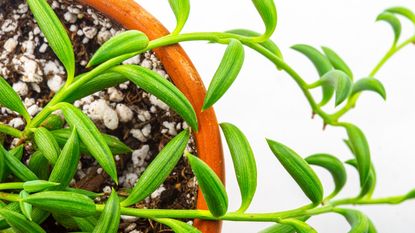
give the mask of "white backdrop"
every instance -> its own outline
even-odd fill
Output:
[[[307,203],[306,197],[268,149],[264,137],[283,142],[304,156],[318,152],[325,152],[334,154],[345,160],[352,157],[341,140],[346,136],[343,130],[330,127],[325,131],[321,131],[322,123],[320,119],[310,120],[310,107],[296,85],[285,73],[277,72],[273,64],[251,51],[247,51],[245,64],[241,74],[231,89],[221,101],[215,106],[219,121],[226,121],[234,123],[244,131],[251,142],[257,159],[259,174],[258,190],[250,210],[254,212],[286,210]],[[286,1],[276,0],[279,16],[278,28],[273,38],[281,48],[287,62],[309,81],[315,80],[317,76],[313,66],[301,55],[288,48],[292,45],[302,43],[318,46],[324,45],[332,48],[344,58],[352,68],[356,77],[363,77],[368,74],[390,45],[393,35],[388,25],[374,22],[377,14],[387,7],[394,5],[403,5],[415,10],[415,2],[407,0],[363,0],[292,0]],[[388,92],[388,99],[386,103],[375,94],[364,94],[358,103],[358,107],[343,119],[357,123],[365,132],[371,146],[373,160],[378,172],[378,186],[374,196],[385,196],[402,194],[415,187],[415,152],[414,148],[415,112],[413,105],[415,78],[415,46],[410,46],[393,58],[378,74],[378,78],[382,80]],[[221,31],[242,27],[262,31],[262,22],[249,0],[218,0],[200,1],[194,0],[189,23],[185,26],[185,31]],[[397,206],[381,206],[359,207],[370,216],[381,233],[411,233],[415,227],[415,205],[413,201]],[[209,82],[219,62],[225,47],[196,42],[183,45],[197,67],[205,82]],[[313,218],[308,222],[321,233],[347,232],[349,225],[339,216],[330,214]],[[174,27],[175,21],[167,1],[137,0],[171,29]],[[230,198],[230,209],[237,209],[240,202],[239,193],[229,154],[227,152],[227,188]],[[270,224],[256,223],[225,222],[223,232],[255,232]],[[340,196],[353,196],[358,190],[358,181],[356,172],[348,167],[348,184]],[[326,171],[318,170],[328,194],[333,186],[331,178]],[[410,24],[404,24],[405,37],[415,30]]]

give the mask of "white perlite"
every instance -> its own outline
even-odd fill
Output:
[[[124,104],[117,104],[116,107],[116,111],[119,117],[120,121],[121,122],[125,123],[131,121],[133,117],[133,112],[129,107]]]
[[[4,45],[4,49],[9,53],[13,52],[17,46],[18,45],[18,41],[13,38],[9,38],[5,43]]]
[[[132,160],[134,167],[140,167],[144,165],[145,163],[146,158],[148,157],[150,148],[148,145],[145,145],[140,148],[140,149],[133,151],[132,156]]]
[[[29,91],[29,89],[26,83],[19,81],[15,83],[14,82],[13,87],[14,91],[21,96],[22,96],[22,97],[27,95]]]
[[[24,121],[19,117],[17,118],[13,118],[9,123],[10,126],[14,128],[19,128],[24,125]]]
[[[165,191],[167,189],[163,186],[165,185],[162,185],[152,193],[151,196],[152,199],[156,199],[156,198],[160,197],[161,193]]]
[[[62,78],[62,77],[58,75],[55,75],[47,81],[47,84],[50,90],[56,93],[57,92],[58,92],[65,83],[65,82]]]
[[[91,103],[87,109],[87,113],[92,120],[97,121],[103,121],[104,125],[109,129],[114,130],[118,128],[119,123],[119,119],[117,113],[117,112],[110,107],[105,100],[101,99],[100,99]]]

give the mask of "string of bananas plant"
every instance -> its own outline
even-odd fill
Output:
[[[178,24],[172,34],[151,41],[141,32],[132,30],[124,32],[112,38],[99,48],[88,64],[90,71],[75,77],[75,60],[71,42],[63,25],[45,0],[27,0],[28,5],[51,47],[66,69],[68,78],[65,85],[39,114],[31,118],[19,97],[4,79],[0,77],[0,104],[20,114],[26,120],[26,128],[22,131],[0,123],[0,133],[20,140],[20,146],[7,149],[0,143],[0,207],[0,230],[33,233],[46,232],[38,225],[51,215],[56,219],[76,222],[82,232],[117,232],[121,215],[125,215],[151,219],[168,226],[176,232],[200,232],[179,219],[192,219],[271,222],[276,224],[260,232],[266,233],[275,232],[317,232],[305,222],[313,216],[328,213],[337,213],[345,217],[354,233],[372,233],[377,232],[369,218],[363,212],[343,207],[349,205],[398,204],[415,197],[415,190],[402,195],[378,198],[373,198],[376,182],[376,173],[372,164],[368,142],[363,132],[354,124],[341,121],[342,116],[354,108],[362,92],[369,91],[375,92],[385,99],[387,95],[382,84],[376,77],[378,70],[395,54],[415,41],[415,35],[401,42],[401,18],[405,18],[415,24],[415,14],[405,7],[391,7],[379,15],[378,20],[387,22],[392,26],[395,38],[391,48],[367,77],[355,80],[352,71],[339,55],[329,48],[323,47],[322,52],[308,45],[296,45],[292,48],[303,54],[311,60],[318,72],[318,80],[309,84],[290,66],[285,62],[276,44],[269,39],[277,26],[277,12],[273,0],[252,0],[265,25],[265,30],[263,34],[244,29],[238,29],[225,32],[204,32],[180,33],[189,16],[190,6],[189,0],[169,0]],[[211,168],[201,160],[185,151],[191,132],[199,130],[195,111],[184,95],[172,84],[155,72],[136,65],[119,65],[125,60],[145,51],[185,41],[205,41],[227,45],[222,61],[209,86],[203,109],[208,109],[222,97],[236,78],[243,64],[245,46],[253,49],[275,64],[277,68],[291,76],[306,97],[314,114],[319,115],[326,125],[344,128],[347,134],[346,143],[354,157],[344,163],[332,155],[321,153],[304,158],[282,143],[267,139],[272,152],[310,200],[310,204],[291,210],[267,213],[254,213],[246,212],[254,196],[257,184],[257,171],[254,155],[247,139],[237,127],[229,123],[220,124],[231,153],[243,202],[237,211],[228,211],[228,197],[224,186]],[[105,204],[97,204],[92,200],[100,194],[69,187],[70,181],[74,176],[81,153],[91,155],[114,181],[118,182],[113,154],[128,153],[132,150],[116,138],[101,133],[90,119],[81,111],[72,105],[73,101],[129,80],[166,103],[174,110],[191,126],[191,130],[183,130],[165,146],[141,176],[127,198],[119,196],[114,189]],[[210,210],[137,209],[131,206],[147,197],[164,182],[184,153],[190,163]],[[355,167],[359,173],[361,192],[356,196],[344,199],[335,199],[346,183],[345,163]],[[334,190],[327,195],[312,166],[323,167],[331,173],[335,184]],[[25,143],[33,142],[37,150],[31,157],[29,166],[21,161]],[[69,128],[65,128],[53,113],[58,110],[62,111]],[[323,110],[333,97],[337,111],[332,114]],[[316,101],[310,91],[320,87],[323,93],[321,101]]]

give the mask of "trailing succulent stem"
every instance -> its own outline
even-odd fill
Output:
[[[75,62],[73,48],[65,29],[46,0],[26,0],[49,44],[67,70],[67,84],[58,92],[41,112],[31,118],[19,97],[4,79],[0,77],[0,105],[20,114],[27,122],[23,132],[0,123],[0,133],[20,140],[17,147],[6,149],[0,140],[0,198],[1,202],[0,215],[0,229],[11,227],[15,230],[26,232],[45,232],[39,226],[51,213],[56,219],[60,215],[72,217],[81,230],[96,232],[117,232],[120,216],[125,215],[152,219],[170,227],[177,232],[198,232],[196,228],[175,219],[193,219],[272,222],[277,224],[260,232],[317,232],[305,223],[311,216],[327,213],[336,213],[344,216],[351,226],[353,232],[376,232],[374,225],[364,214],[356,210],[339,208],[346,205],[398,204],[415,197],[415,190],[403,195],[383,198],[371,198],[376,186],[376,175],[368,142],[362,130],[354,124],[341,121],[342,116],[354,108],[362,92],[373,91],[386,100],[386,91],[381,82],[375,78],[378,72],[391,57],[407,46],[415,42],[415,35],[400,43],[401,27],[399,15],[415,24],[415,14],[403,7],[389,8],[379,15],[378,20],[387,22],[392,26],[395,36],[392,46],[367,77],[355,80],[351,69],[337,53],[329,48],[323,47],[322,52],[308,45],[296,45],[291,48],[306,56],[316,68],[319,77],[314,83],[307,83],[284,59],[278,47],[270,38],[277,26],[277,12],[273,0],[252,0],[264,23],[266,31],[262,34],[244,29],[237,29],[226,32],[203,32],[181,33],[189,16],[190,4],[188,0],[168,0],[176,16],[177,26],[172,34],[150,41],[144,33],[132,30],[121,33],[104,43],[87,64],[90,70],[86,73],[75,76]],[[225,94],[237,77],[244,62],[245,48],[249,48],[262,55],[291,77],[302,91],[314,113],[322,119],[324,124],[344,128],[348,137],[345,141],[354,158],[345,162],[332,155],[321,153],[304,158],[282,143],[267,139],[270,149],[310,200],[310,204],[292,210],[268,213],[253,213],[247,212],[255,193],[257,185],[257,169],[254,155],[247,138],[240,129],[229,123],[222,123],[221,127],[229,147],[242,197],[240,208],[234,212],[228,212],[228,195],[220,179],[205,162],[185,151],[191,132],[198,132],[197,111],[203,111],[211,107]],[[89,154],[96,160],[107,174],[117,183],[118,177],[113,154],[130,153],[131,149],[116,138],[101,133],[95,125],[83,112],[72,105],[74,101],[126,81],[130,81],[160,99],[180,115],[192,127],[175,136],[160,152],[144,172],[127,198],[121,197],[114,188],[106,204],[95,204],[92,198],[103,195],[67,187],[74,175],[81,153]],[[219,67],[210,84],[202,109],[195,109],[181,91],[154,71],[136,65],[120,65],[123,61],[146,51],[186,41],[206,41],[227,46]],[[178,210],[140,209],[129,207],[144,199],[160,186],[173,170],[184,153],[191,166],[210,210]],[[344,163],[354,166],[359,173],[361,190],[355,198],[335,199],[348,180]],[[334,178],[335,188],[329,195],[325,195],[324,187],[311,166],[319,166],[329,171]],[[33,141],[38,151],[31,155],[29,167],[21,162],[24,148],[21,144]],[[54,111],[61,111],[69,128],[63,128],[64,122],[53,118]],[[336,109],[334,113],[325,112],[324,108],[334,97]],[[322,99],[317,102],[310,90],[321,87]],[[43,173],[41,165],[46,163],[53,167],[50,175]],[[84,225],[86,221],[93,221],[96,226]],[[11,175],[16,182],[4,182]]]

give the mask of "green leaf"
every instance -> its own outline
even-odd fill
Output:
[[[21,98],[18,95],[13,89],[7,82],[4,78],[0,76],[0,105],[2,105],[7,108],[16,112],[23,116],[27,123],[28,122],[29,122],[31,118],[25,107],[22,102]]]
[[[369,175],[371,164],[370,149],[366,138],[363,132],[356,126],[348,123],[343,125],[347,132],[349,138],[350,144],[352,147],[357,161],[357,165],[359,173],[361,187],[364,185]]]
[[[17,232],[32,233],[46,233],[39,225],[34,222],[27,220],[23,215],[13,211],[8,210],[4,208],[0,208],[0,214],[12,228],[14,230]]]
[[[351,70],[344,60],[334,51],[331,49],[327,47],[322,47],[322,49],[324,53],[328,59],[335,69],[340,70],[347,74],[352,80],[353,78],[353,74]]]
[[[26,192],[30,193],[39,192],[45,190],[49,188],[54,187],[59,185],[59,183],[52,182],[48,181],[40,180],[34,180],[32,181],[28,181],[23,184],[23,188]]]
[[[17,178],[23,181],[38,180],[39,180],[37,176],[28,168],[17,158],[11,154],[11,152],[6,151],[2,145],[0,143],[0,153],[2,153],[5,159],[6,166],[7,166],[14,175]]]
[[[311,86],[317,85],[321,85],[325,91],[323,94],[323,100],[330,100],[333,94],[334,89],[336,93],[335,102],[336,107],[349,97],[352,90],[352,80],[347,74],[342,71],[338,70],[331,70],[321,77],[321,79]]]
[[[203,105],[202,110],[205,110],[209,108],[221,98],[230,87],[237,77],[242,67],[244,60],[244,49],[242,44],[239,40],[231,39],[218,68],[209,86]]]
[[[391,13],[400,15],[407,18],[409,20],[414,24],[415,24],[415,16],[414,12],[407,8],[398,6],[397,7],[393,7],[386,9],[386,12],[390,12]]]
[[[46,120],[41,124],[41,127],[43,127],[47,129],[48,130],[55,130],[63,128],[65,122],[64,121],[61,117],[55,114],[50,114]]]
[[[32,216],[31,218],[32,210],[32,205],[28,203],[21,201],[19,201],[20,209],[24,216],[31,221],[32,221]],[[20,198],[23,199],[29,196],[29,193],[23,190],[22,190],[19,195]]]
[[[70,216],[57,213],[52,213],[52,216],[55,221],[60,225],[67,229],[68,230],[74,230],[78,229],[78,225],[72,217]]]
[[[190,1],[188,0],[169,0],[169,3],[173,11],[176,18],[176,27],[172,34],[179,34],[183,28],[189,16],[190,10]]]
[[[72,192],[84,195],[89,197],[93,199],[100,196],[104,196],[103,195],[102,193],[95,193],[87,190],[74,188],[72,188],[68,187],[64,189],[65,191]]]
[[[334,191],[329,196],[329,197],[333,197],[340,192],[346,183],[347,179],[347,176],[345,168],[343,164],[339,159],[334,156],[327,154],[315,154],[310,156],[305,159],[308,164],[319,166],[324,168],[328,170],[331,174],[334,180],[335,186]]]
[[[84,217],[94,215],[96,211],[95,203],[88,197],[77,193],[60,191],[47,191],[33,194],[22,200],[47,211],[73,216]]]
[[[334,211],[344,216],[348,222],[351,226],[349,233],[367,233],[369,229],[369,220],[366,215],[359,211],[350,209],[345,209],[336,208]]]
[[[61,153],[50,175],[49,181],[59,183],[61,187],[67,187],[74,176],[77,170],[78,163],[80,159],[79,139],[75,128],[73,128],[71,135],[68,140]]]
[[[188,130],[184,130],[179,134],[172,139],[159,153],[146,169],[137,182],[127,199],[126,199],[120,204],[123,206],[129,206],[134,204],[142,200],[148,196],[158,188],[165,180],[169,176],[176,165],[182,156],[190,138],[190,133]]]
[[[148,37],[142,32],[135,30],[131,30],[122,32],[113,37],[103,44],[96,52],[88,63],[87,67],[95,66],[104,62],[111,59],[121,55],[135,52],[139,52],[146,48],[149,42]]]
[[[264,34],[260,37],[259,36],[259,41],[264,41],[271,37],[275,30],[277,25],[277,12],[275,4],[273,0],[252,0],[252,1],[261,17],[265,25],[266,30]]]
[[[271,150],[283,166],[294,179],[306,195],[314,204],[318,204],[322,201],[323,195],[323,188],[321,183],[317,175],[303,158],[294,151],[286,146],[278,142],[274,141],[268,139],[267,141],[269,146]]]
[[[85,218],[77,217],[73,217],[74,220],[82,231],[85,232],[92,232],[97,224],[98,223],[97,219],[93,216],[88,216],[90,217],[83,217]]]
[[[45,36],[47,40],[49,45],[55,53],[66,69],[68,74],[68,80],[70,83],[75,74],[75,58],[74,53],[71,42],[65,28],[53,10],[49,5],[46,0],[26,0],[41,30]]]
[[[42,180],[46,180],[48,179],[50,170],[49,169],[49,165],[48,161],[43,155],[40,151],[36,151],[35,153],[31,155],[28,166],[31,171]]]
[[[202,233],[198,229],[188,224],[178,220],[173,219],[161,218],[159,219],[155,219],[155,221],[156,221],[171,228],[175,233]]]
[[[395,45],[398,41],[401,34],[401,23],[399,19],[393,14],[389,12],[381,12],[383,13],[379,14],[376,20],[378,21],[382,21],[386,22],[390,24],[394,32],[395,37],[394,39],[394,43]]]
[[[114,72],[106,72],[95,77],[81,86],[83,88],[74,90],[64,97],[63,101],[65,102],[72,103],[78,100],[90,95],[107,88],[116,86],[125,82],[129,80],[122,75]]]
[[[317,233],[317,231],[310,226],[304,222],[296,219],[286,219],[278,221],[282,224],[290,225],[291,226],[295,229],[297,233]]]
[[[266,49],[270,52],[278,57],[282,60],[283,60],[283,56],[280,49],[279,48],[272,40],[269,39],[265,41],[258,44],[262,46],[262,47]],[[257,37],[261,34],[250,30],[244,29],[233,29],[235,30],[230,30],[225,32],[248,37]]]
[[[376,182],[377,178],[376,177],[376,173],[373,165],[371,165],[370,172],[365,184],[362,186],[359,195],[359,197],[371,197],[374,191],[376,186]],[[357,170],[357,163],[356,159],[352,159],[345,162],[345,163],[350,165],[356,168]]]
[[[51,133],[45,128],[36,128],[34,135],[34,139],[37,146],[42,153],[48,160],[51,164],[55,164],[61,151],[59,146],[57,142]]]
[[[165,103],[178,113],[193,129],[197,132],[198,126],[196,114],[192,106],[183,93],[178,90],[173,84],[157,73],[151,70],[135,65],[123,65],[116,67],[112,68],[112,71],[119,73],[123,75],[147,92],[155,96]]]
[[[103,232],[110,233],[117,233],[119,228],[119,224],[121,215],[120,210],[120,205],[119,198],[116,191],[112,189],[112,192],[108,200],[105,205],[104,209],[100,217],[96,226],[92,232],[93,233],[99,233]]]
[[[255,159],[252,149],[245,135],[235,126],[229,123],[221,123],[220,125],[226,139],[232,158],[236,175],[241,193],[242,199],[242,203],[240,208],[237,212],[245,212],[248,208],[254,196],[256,190],[257,184],[257,171]]]
[[[103,137],[110,149],[112,153],[112,154],[116,155],[123,154],[131,153],[132,149],[122,142],[117,138],[111,135],[106,134],[102,134]],[[51,132],[58,143],[60,147],[66,146],[65,145],[71,135],[71,129],[67,128],[56,130],[55,130]],[[82,154],[89,154],[89,152],[85,145],[82,143],[80,143],[80,150]]]
[[[378,232],[372,221],[369,219],[368,218],[369,224],[369,228],[367,233],[377,233]]]
[[[19,212],[20,210],[20,206],[18,202],[12,202],[1,208],[0,209],[3,209],[8,210],[14,212]],[[5,229],[10,228],[10,226],[7,222],[5,218],[0,215],[0,228],[1,230]]]
[[[264,229],[259,232],[260,233],[295,233],[296,231],[291,225],[283,224],[277,224],[279,223],[272,225],[271,226]],[[307,217],[304,217],[298,218],[298,220],[304,222],[309,219],[308,215]]]
[[[222,216],[227,212],[228,206],[228,199],[226,191],[224,186],[221,180],[216,174],[205,162],[193,155],[187,153],[186,155],[189,161],[189,163],[197,179],[200,188],[206,201],[208,207],[213,216],[217,217]]]
[[[351,96],[364,91],[372,91],[378,94],[385,100],[386,100],[386,91],[383,85],[379,80],[374,78],[369,77],[367,78],[363,78],[359,80],[355,83],[353,84],[353,88],[351,94]]]
[[[114,181],[118,184],[118,180],[115,162],[112,154],[110,149],[107,144],[104,138],[93,122],[80,110],[70,104],[64,103],[60,103],[59,106],[63,112],[66,120],[70,126],[76,128],[79,137],[90,153],[98,162],[101,166]]]
[[[325,56],[320,52],[316,49],[308,45],[300,44],[299,45],[295,45],[291,48],[301,53],[307,57],[314,65],[320,77],[321,77],[331,70],[335,69],[326,56]],[[329,101],[333,94],[333,89],[329,87],[323,87],[323,98],[321,102],[320,103],[321,106],[323,106]]]
[[[9,171],[8,167],[6,167],[5,155],[0,150],[0,182],[3,182],[7,177],[9,173]]]

